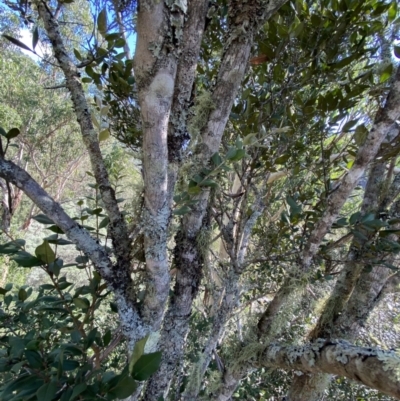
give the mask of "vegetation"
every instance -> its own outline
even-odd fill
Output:
[[[400,400],[399,297],[400,170],[398,165],[400,106],[400,21],[397,0],[236,0],[100,1],[6,0],[0,5],[1,49],[0,70],[0,168],[1,216],[0,400],[78,401],[123,399],[148,401],[241,400]],[[22,39],[29,30],[32,44]]]

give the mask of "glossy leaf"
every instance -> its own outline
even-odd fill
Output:
[[[20,130],[17,128],[13,128],[11,129],[10,129],[6,135],[7,139],[11,139],[16,137],[20,134]]]
[[[106,8],[103,8],[99,14],[97,20],[97,25],[98,31],[103,35],[104,37],[107,31],[107,13]]]
[[[146,380],[153,374],[157,371],[161,362],[161,356],[162,356],[161,352],[155,352],[150,354],[142,355],[133,367],[132,372],[133,377],[137,380],[142,381]]]
[[[129,371],[132,375],[133,369],[133,368],[136,363],[144,353],[145,346],[149,336],[148,335],[143,338],[137,341],[135,345],[129,365]]]
[[[35,251],[36,256],[45,263],[49,264],[55,261],[56,256],[53,250],[49,244],[47,240],[44,240],[42,244],[37,247]]]
[[[33,32],[32,37],[32,47],[34,51],[37,45],[39,40],[39,36],[38,27],[36,26]]]
[[[53,381],[45,384],[37,390],[36,395],[39,401],[52,401],[55,396],[57,392],[57,383]]]
[[[27,50],[31,52],[33,52],[32,49],[31,49],[22,42],[19,40],[15,38],[5,34],[1,35],[15,45],[23,49]]]

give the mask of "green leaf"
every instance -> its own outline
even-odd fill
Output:
[[[109,305],[110,303],[110,308],[112,312],[117,313],[118,313],[118,307],[116,303],[114,302],[110,302]]]
[[[375,219],[370,221],[364,222],[363,221],[363,225],[374,228],[381,228],[386,226],[386,224],[385,222],[378,219]]]
[[[161,362],[161,358],[162,354],[158,351],[150,354],[142,355],[133,367],[132,376],[137,380],[142,381],[146,380],[153,374],[157,371]]]
[[[382,83],[388,80],[391,76],[393,71],[393,67],[392,63],[389,63],[381,72],[380,78],[380,82]]]
[[[100,223],[99,225],[99,229],[100,229],[104,228],[108,226],[110,219],[109,221],[109,217],[105,217]]]
[[[56,225],[52,225],[52,226],[46,228],[49,230],[55,233],[62,234],[64,234],[64,231],[57,226]]]
[[[116,48],[120,48],[124,47],[126,43],[124,39],[122,38],[120,38],[115,41],[114,46]]]
[[[399,235],[400,233],[400,229],[390,229],[386,230],[382,230],[379,232],[379,236],[381,237],[385,237],[391,235]]]
[[[73,242],[66,240],[62,238],[54,239],[49,239],[47,238],[49,243],[54,244],[61,246],[65,245],[69,245],[73,244]]]
[[[395,20],[397,13],[397,1],[395,0],[393,0],[388,10],[388,21],[391,22]]]
[[[20,251],[10,259],[14,260],[19,266],[24,267],[29,267],[42,266],[43,262],[29,253],[24,251]]]
[[[354,138],[355,141],[358,146],[362,146],[364,143],[366,139],[368,132],[368,130],[363,123],[355,129]]]
[[[398,57],[400,60],[400,46],[394,45],[394,53],[397,59]]]
[[[129,373],[132,374],[133,370],[133,368],[136,363],[144,353],[144,351],[145,345],[149,337],[149,335],[148,335],[136,342],[132,355],[129,365]]]
[[[8,139],[11,139],[16,137],[20,134],[20,130],[17,128],[14,128],[10,129],[6,135],[7,140]]]
[[[85,256],[77,256],[75,259],[76,262],[80,264],[84,264],[88,263],[89,259],[88,257],[84,255]]]
[[[217,153],[213,153],[215,154],[211,157],[212,162],[214,163],[215,167],[217,167],[221,165],[223,161],[221,157],[218,152]]]
[[[354,236],[364,241],[367,241],[368,239],[368,237],[364,234],[361,232],[357,230],[354,230],[353,233]]]
[[[238,150],[236,149],[238,148],[233,147],[230,147],[226,155],[226,158],[229,160],[233,159],[233,157],[234,159]]]
[[[185,215],[191,211],[191,208],[188,206],[185,205],[181,207],[181,208],[174,210],[173,214],[179,216]]]
[[[107,140],[110,136],[110,132],[108,128],[103,130],[99,133],[99,140],[100,142],[103,141]]]
[[[107,15],[106,8],[103,8],[99,14],[97,20],[97,26],[99,31],[102,35],[104,37],[107,31]]]
[[[354,225],[360,218],[361,217],[361,213],[359,212],[355,212],[357,213],[352,214],[350,217],[349,221],[350,225]]]
[[[245,146],[253,144],[257,139],[257,138],[256,134],[252,133],[248,135],[243,139],[243,145],[245,145]]]
[[[84,298],[74,298],[73,301],[74,304],[79,308],[83,309],[87,309],[90,305],[90,303],[88,299]]]
[[[218,188],[218,183],[213,180],[209,179],[205,180],[202,180],[198,185],[202,187],[207,187]]]
[[[35,369],[39,369],[41,368],[43,364],[43,360],[39,353],[37,351],[31,350],[25,350],[25,356],[31,368]]]
[[[2,245],[0,245],[0,254],[7,254],[7,255],[11,254],[15,254],[22,250],[25,244],[25,241],[23,240],[15,240]]]
[[[32,37],[32,45],[34,51],[36,47],[39,40],[39,36],[38,27],[36,26],[33,32]]]
[[[92,121],[94,126],[95,126],[99,131],[101,127],[100,124],[94,115],[92,115]],[[88,67],[85,68],[88,69]]]
[[[36,395],[38,400],[43,401],[51,401],[54,397],[57,391],[57,383],[52,381],[53,382],[50,382],[45,384],[37,390]]]
[[[5,130],[3,129],[5,128],[0,127],[0,135],[4,137],[6,137],[6,135],[7,135]]]
[[[190,195],[196,195],[200,193],[201,192],[201,188],[197,185],[195,186],[189,186],[188,189],[187,193]]]
[[[83,57],[82,59],[82,56],[78,50],[74,48],[73,51],[76,58],[80,61],[82,61]]]
[[[20,288],[19,292],[18,293],[18,299],[21,301],[25,301],[28,297],[26,290],[24,288]]]
[[[24,44],[24,43],[17,39],[5,34],[1,35],[15,45],[19,47],[34,53],[34,51]]]
[[[49,264],[55,261],[56,257],[56,256],[53,250],[49,244],[47,240],[44,240],[42,244],[37,247],[35,251],[36,256],[45,263]]]
[[[118,382],[116,386],[111,389],[110,389],[109,393],[111,393],[116,396],[115,397],[119,399],[123,399],[128,397],[136,390],[137,386],[136,382],[133,378],[129,376],[125,376]]]
[[[105,39],[108,41],[113,41],[119,38],[120,37],[120,33],[110,33],[105,36]]]
[[[69,397],[69,401],[73,401],[79,395],[86,390],[87,386],[87,384],[85,383],[80,383],[74,387],[73,392],[70,398]]]
[[[279,164],[280,165],[284,164],[289,160],[290,156],[289,154],[285,154],[275,159],[275,164]]]
[[[75,360],[64,360],[62,364],[62,370],[67,371],[71,371],[77,369],[79,366],[79,362]]]
[[[37,215],[32,218],[42,224],[55,224],[54,221],[47,217],[47,216],[43,214],[39,214]]]
[[[356,120],[351,120],[346,123],[343,127],[342,130],[343,132],[347,132],[349,131],[357,124],[358,120],[358,119]]]
[[[104,334],[103,339],[104,346],[107,347],[111,340],[112,336],[111,330],[106,330],[108,331]],[[135,346],[136,348],[136,345]]]

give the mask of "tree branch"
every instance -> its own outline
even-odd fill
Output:
[[[89,109],[81,82],[80,78],[80,74],[76,66],[72,61],[67,52],[60,33],[57,20],[52,14],[45,1],[40,0],[36,0],[35,3],[38,9],[39,15],[42,19],[56,58],[65,76],[65,84],[70,93],[79,125],[81,129],[82,137],[89,154],[94,175],[99,188],[106,211],[110,220],[109,229],[115,252],[118,262],[123,269],[129,267],[131,245],[126,224],[120,211],[116,201],[115,192],[109,181],[108,173],[105,167],[98,140],[98,135],[93,126]]]
[[[113,265],[103,246],[90,236],[90,234],[75,221],[68,216],[60,205],[52,199],[48,193],[25,171],[10,161],[0,158],[0,176],[22,190],[33,202],[41,211],[54,221],[57,226],[62,229],[66,236],[79,247],[92,262],[95,268],[106,282],[111,290],[114,292],[120,318],[122,330],[131,346],[137,339],[141,338],[147,333],[147,329],[141,320],[138,314],[134,304],[131,300],[131,279],[128,271],[124,269],[120,269],[118,264]]]
[[[296,346],[270,345],[259,353],[258,367],[269,367],[313,373],[324,373],[343,376],[400,400],[400,357],[396,352],[355,346],[343,340],[330,340],[318,339],[303,346]]]

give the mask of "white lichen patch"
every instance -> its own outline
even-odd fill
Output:
[[[383,361],[383,370],[386,371],[392,371],[394,374],[397,380],[400,380],[400,357],[398,353],[399,352],[378,350],[377,353],[377,357],[382,363]]]
[[[209,115],[210,112],[215,109],[215,105],[212,99],[211,93],[207,91],[202,91],[196,98],[196,105],[195,103],[193,114],[188,123],[188,130],[192,136],[192,140],[196,143],[196,138],[199,134],[203,127],[207,124]]]
[[[168,98],[172,97],[174,89],[174,81],[173,77],[169,74],[165,73],[158,73],[154,78],[149,87],[149,92],[156,94],[160,98]]]
[[[307,348],[306,347],[296,346],[297,347],[293,347],[288,353],[288,359],[291,364],[294,364],[297,360],[297,359],[303,357],[301,356],[306,356],[307,352]],[[307,358],[307,360],[310,360],[310,358]]]

